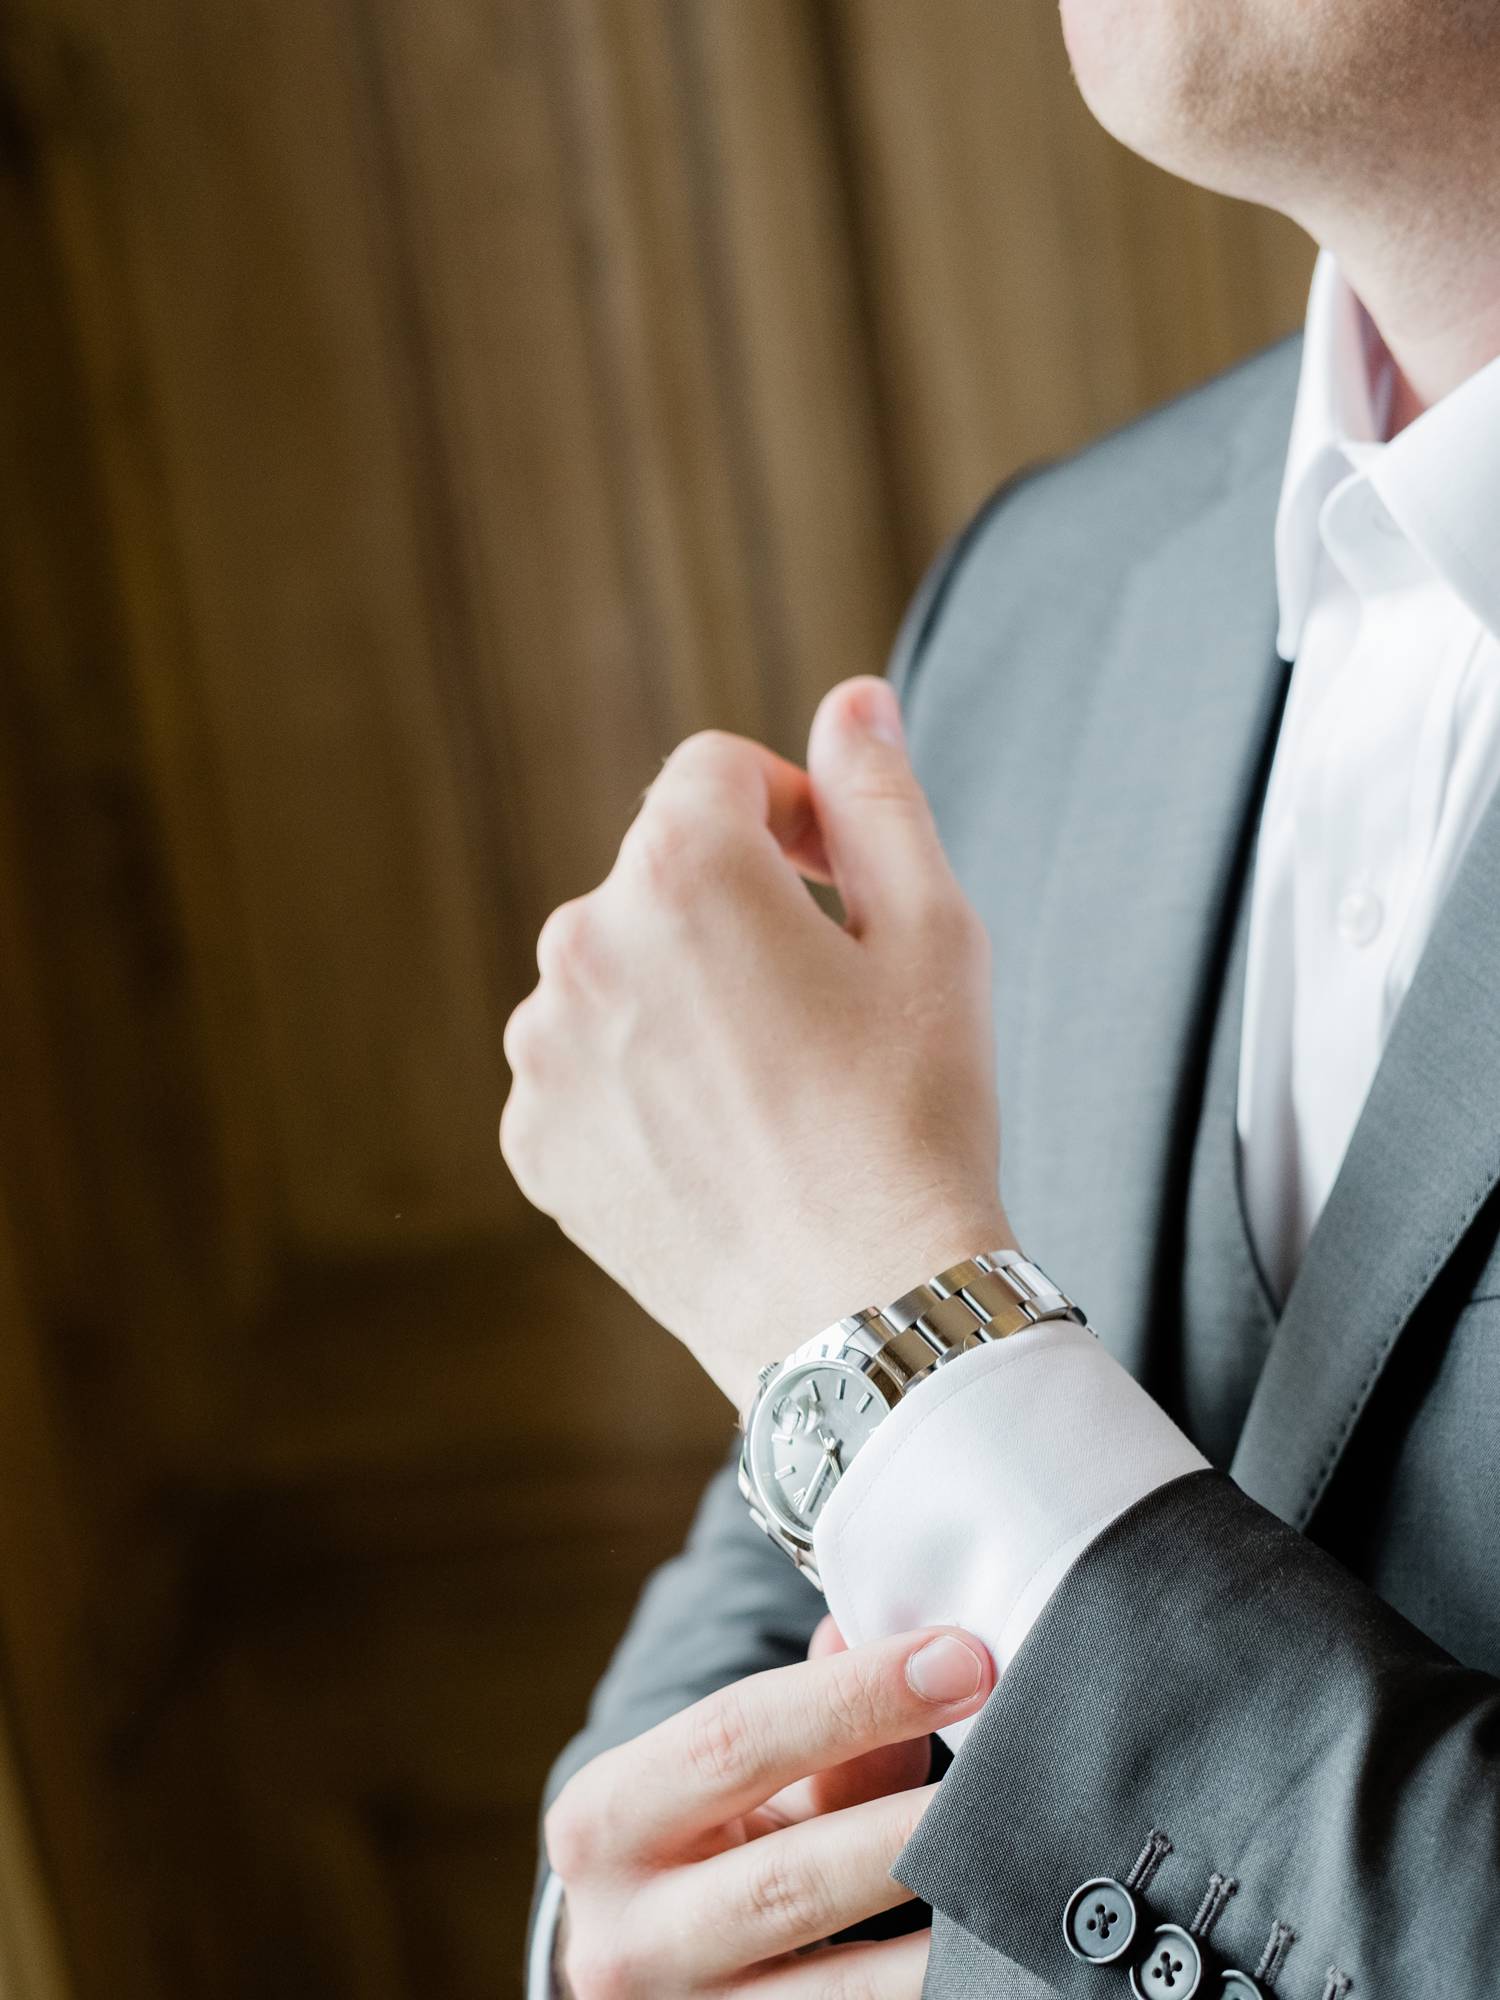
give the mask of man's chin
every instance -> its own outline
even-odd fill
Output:
[[[1062,31],[1075,81],[1091,113],[1107,132],[1127,147],[1155,160],[1163,136],[1151,128],[1160,126],[1165,108],[1161,100],[1169,86],[1164,75],[1154,89],[1153,71],[1162,69],[1159,8],[1148,0],[1061,0]]]
[[[1230,136],[1236,127],[1235,107],[1224,100],[1229,70],[1220,53],[1200,42],[1182,45],[1182,24],[1164,0],[1061,0],[1063,34],[1077,87],[1093,117],[1117,142],[1164,171],[1222,193],[1261,200]]]

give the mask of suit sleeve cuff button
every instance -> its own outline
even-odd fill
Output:
[[[1158,1927],[1150,1944],[1131,1968],[1130,1985],[1138,2000],[1191,2000],[1201,1984],[1203,1963],[1199,1945],[1189,1933],[1177,1925],[1165,1924]]]
[[[1099,1964],[1111,1964],[1124,1956],[1135,1937],[1138,1921],[1133,1894],[1112,1877],[1091,1878],[1075,1890],[1064,1911],[1063,1929],[1066,1946],[1076,1959]]]

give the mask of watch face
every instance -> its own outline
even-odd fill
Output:
[[[878,1389],[858,1371],[834,1361],[815,1361],[799,1365],[774,1382],[756,1414],[751,1443],[752,1471],[756,1485],[785,1528],[808,1538],[819,1514],[860,1448],[886,1413],[887,1405]]]

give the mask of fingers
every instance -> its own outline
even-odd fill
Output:
[[[926,1736],[876,1748],[829,1770],[800,1779],[781,1789],[749,1817],[752,1832],[767,1831],[925,1784],[931,1774],[931,1738]]]
[[[931,1943],[931,1931],[925,1929],[898,1939],[877,1943],[832,1946],[766,1969],[731,1989],[746,2000],[829,2000],[830,1995],[862,1996],[862,2000],[920,2000]]]
[[[660,1942],[660,1968],[668,1991],[715,1984],[743,1968],[820,1941],[853,1924],[911,1900],[913,1892],[889,1874],[891,1866],[914,1831],[936,1787],[930,1786],[812,1819],[657,1878],[633,1907],[630,1920]]]
[[[764,831],[800,873],[839,888],[849,932],[858,938],[880,927],[963,904],[946,860],[926,798],[907,757],[896,698],[888,683],[875,677],[860,677],[840,683],[822,699],[810,732],[807,773],[758,743],[721,731],[705,731],[687,739],[668,758],[622,848],[622,855],[669,856],[677,870],[685,848],[712,854],[727,833],[749,825]]]
[[[548,1848],[560,1841],[582,1865],[633,1867],[646,1857],[684,1852],[702,1835],[747,1812],[796,1779],[835,1767],[874,1749],[928,1734],[977,1710],[993,1685],[994,1667],[982,1642],[948,1627],[898,1636],[819,1659],[755,1675],[724,1688],[623,1746],[604,1753],[571,1779],[548,1817]]]
[[[863,676],[840,684],[822,698],[809,737],[808,766],[818,818],[851,933],[859,937],[925,910],[936,899],[957,900],[958,894],[923,791],[908,760],[895,693],[883,680]]]
[[[766,830],[784,855],[800,873],[826,883],[831,880],[829,860],[814,805],[812,788],[806,772],[762,745],[727,732],[709,730],[688,738],[672,752],[651,788],[637,827],[648,834],[653,821],[681,813],[700,823],[706,840],[724,831],[725,824],[739,818]]]
[[[866,1752],[828,1770],[796,1780],[773,1795],[749,1817],[748,1828],[752,1836],[926,1783],[931,1771],[931,1738],[917,1737]],[[845,1641],[831,1614],[825,1614],[811,1636],[807,1657],[817,1660],[848,1649]]]

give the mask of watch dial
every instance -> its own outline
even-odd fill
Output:
[[[860,1448],[888,1409],[878,1389],[857,1371],[835,1362],[815,1362],[802,1365],[775,1383],[757,1414],[751,1452],[756,1484],[785,1527],[808,1536],[819,1514]]]

